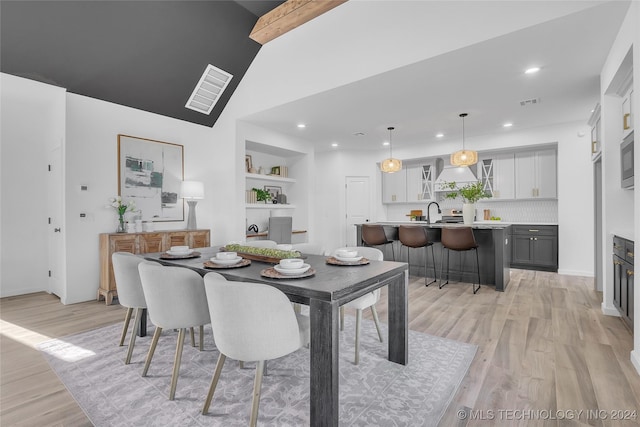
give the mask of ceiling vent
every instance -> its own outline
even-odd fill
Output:
[[[209,64],[203,74],[186,104],[185,107],[205,114],[210,114],[215,105],[228,85],[233,76],[230,74],[214,66]]]
[[[520,104],[522,107],[531,105],[535,105],[539,103],[540,103],[540,98],[531,98],[533,99],[529,99],[520,101]]]

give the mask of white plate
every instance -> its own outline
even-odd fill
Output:
[[[356,262],[360,261],[363,257],[364,256],[350,257],[342,257],[335,255],[334,256],[335,258],[340,261],[345,262]]]
[[[192,249],[187,250],[189,251],[179,251],[179,252],[168,250],[166,253],[173,256],[184,256],[189,255],[195,251]]]
[[[303,264],[303,266],[299,268],[291,269],[293,268],[283,268],[276,264],[273,268],[279,273],[283,275],[299,275],[304,273],[310,268],[310,264]]]
[[[219,259],[214,257],[209,260],[214,263],[220,265],[233,265],[239,263],[244,258],[240,257],[236,257],[236,259]]]

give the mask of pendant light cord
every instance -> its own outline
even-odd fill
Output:
[[[465,113],[462,113],[459,115],[462,119],[462,151],[465,151],[465,133],[464,118],[469,114]]]
[[[392,132],[394,129],[394,127],[388,127],[388,128],[390,135],[389,143],[390,149],[390,158],[393,158],[392,153]]]

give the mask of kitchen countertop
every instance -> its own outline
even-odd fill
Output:
[[[553,225],[557,226],[558,222],[540,222],[536,221],[524,222],[496,221],[475,221],[472,226],[476,227],[489,228],[504,227],[512,225]],[[459,223],[428,223],[425,221],[413,221],[402,220],[398,221],[379,221],[374,223],[386,225],[405,224],[426,225],[438,227],[449,226],[465,226],[465,224]]]

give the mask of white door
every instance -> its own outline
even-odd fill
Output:
[[[369,177],[346,177],[345,191],[346,197],[346,223],[345,246],[356,246],[356,229],[355,224],[360,224],[369,222],[370,218],[370,196]]]
[[[62,226],[63,218],[62,165],[62,150],[60,145],[49,152],[49,170],[47,183],[48,191],[48,198],[47,202],[49,221],[48,241],[49,267],[49,292],[58,296],[64,304],[66,298],[64,284],[64,242]]]

